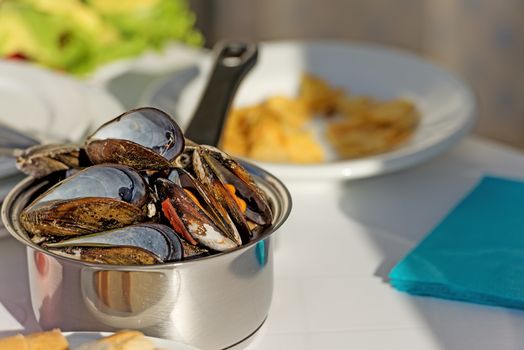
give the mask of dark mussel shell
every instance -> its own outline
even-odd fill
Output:
[[[237,191],[236,194],[240,196],[247,204],[246,217],[259,225],[266,226],[271,224],[273,215],[270,207],[268,198],[255,182],[245,168],[227,154],[214,147],[204,145],[200,147],[206,150],[211,157],[207,159],[212,164],[215,171],[223,183],[227,183],[233,185]]]
[[[139,170],[159,170],[169,168],[171,164],[183,150],[185,142],[183,134],[179,126],[163,111],[150,107],[145,107],[129,111],[104,124],[86,139],[86,151],[90,159],[94,164],[109,163],[123,164]]]
[[[235,228],[235,233],[239,235],[241,243],[245,244],[251,240],[253,235],[248,225],[244,214],[231,194],[226,188],[224,184],[219,177],[217,170],[213,163],[207,151],[200,146],[193,154],[193,163],[192,168],[195,174],[195,177],[208,195],[213,201],[213,207],[219,211],[219,217],[223,218],[232,223],[227,226]]]
[[[28,175],[38,178],[46,176],[57,171],[74,169],[91,165],[82,146],[71,144],[48,144],[46,145],[36,145],[28,148],[17,157],[16,163],[19,170]]]
[[[200,203],[195,201],[180,185],[166,179],[161,178],[156,180],[155,187],[162,203],[162,210],[165,216],[175,230],[180,233],[182,237],[192,245],[200,244],[215,251],[225,251],[239,246],[241,242],[227,235],[227,233],[220,229],[215,222],[202,207]]]
[[[210,251],[204,247],[198,246],[193,245],[182,239],[182,244],[184,252],[184,260],[194,259],[202,257],[208,256],[210,255]]]
[[[150,265],[163,263],[156,255],[142,248],[127,246],[111,246],[109,247],[83,247],[53,248],[48,250],[57,254],[77,259],[85,262],[116,265]]]
[[[221,210],[221,204],[216,202],[213,196],[210,196],[205,189],[191,174],[187,169],[193,168],[192,166],[185,169],[183,168],[174,168],[169,171],[165,177],[169,180],[192,194],[204,212],[212,219],[219,229],[220,229],[224,232],[233,232],[229,237],[240,244],[241,242],[235,226],[228,216],[222,216],[226,214],[224,210]]]
[[[43,246],[55,252],[64,254],[84,261],[99,262],[123,265],[134,264],[147,264],[177,261],[182,259],[184,250],[180,239],[172,229],[164,225],[152,223],[143,223],[112,230],[73,238],[54,243],[44,243]]]
[[[27,231],[34,235],[41,236],[61,236],[76,235],[104,231],[129,225],[146,220],[147,216],[147,209],[150,198],[148,188],[140,174],[133,169],[126,166],[109,164],[89,167],[59,182],[37,198],[27,207],[22,212],[20,218],[22,224]]]

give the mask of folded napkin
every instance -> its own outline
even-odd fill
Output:
[[[432,231],[419,245],[392,269],[389,276],[392,284],[396,289],[413,294],[524,309],[524,182],[493,177],[484,177],[480,182]]]

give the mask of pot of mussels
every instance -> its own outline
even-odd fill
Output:
[[[249,163],[236,160],[215,147],[198,144],[187,139],[171,117],[156,108],[145,107],[129,111],[99,127],[80,145],[36,146],[20,154],[17,160],[20,169],[31,175],[16,186],[7,197],[2,208],[2,219],[10,234],[26,246],[32,306],[37,320],[44,329],[60,328],[65,331],[113,331],[117,329],[138,329],[151,336],[173,339],[204,349],[227,348],[250,336],[264,323],[270,306],[273,287],[273,257],[272,236],[288,217],[291,207],[291,198],[284,185],[269,173]]]

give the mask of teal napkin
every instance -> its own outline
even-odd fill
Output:
[[[518,308],[524,308],[524,182],[494,177],[484,177],[478,184],[429,234],[421,243],[393,268],[389,275],[390,282],[394,288],[411,294],[466,301],[476,303]]]

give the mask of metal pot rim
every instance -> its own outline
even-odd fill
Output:
[[[28,196],[36,191],[38,185],[42,185],[45,179],[36,179],[32,177],[27,177],[18,183],[8,194],[5,199],[1,208],[1,219],[7,230],[13,237],[26,246],[45,254],[66,262],[92,268],[118,270],[126,271],[131,270],[141,270],[145,271],[150,270],[172,269],[178,266],[186,266],[200,263],[214,259],[219,259],[224,256],[234,254],[239,254],[272,235],[287,219],[291,211],[292,205],[291,195],[285,185],[273,175],[257,166],[245,161],[240,161],[244,167],[248,170],[258,184],[263,187],[272,200],[275,211],[274,223],[269,227],[256,239],[246,244],[232,250],[218,253],[208,256],[189,260],[152,265],[117,265],[89,263],[56,254],[48,251],[31,241],[28,236],[26,231],[22,228],[19,222],[19,216],[20,212],[28,203],[19,203],[22,199],[19,198],[24,195]]]

